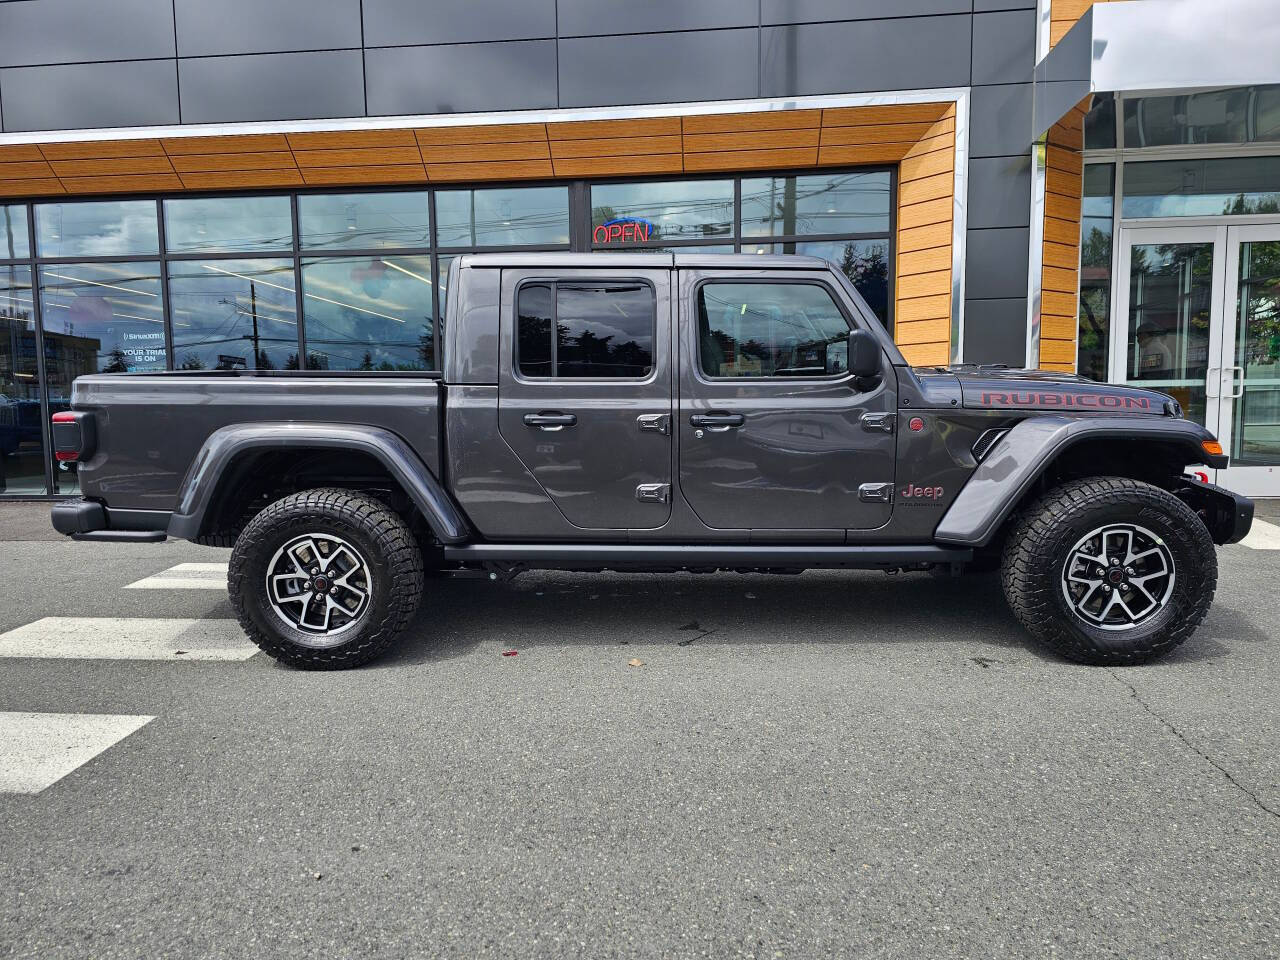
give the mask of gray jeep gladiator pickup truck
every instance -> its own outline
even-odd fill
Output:
[[[1252,524],[1253,503],[1208,483],[1189,466],[1225,467],[1221,446],[1165,395],[1046,372],[987,367],[911,368],[845,275],[826,261],[800,257],[655,253],[463,255],[450,266],[441,371],[415,374],[236,371],[93,375],[75,381],[71,409],[53,417],[56,454],[77,464],[83,498],[54,505],[53,525],[76,539],[145,541],[176,537],[232,549],[229,594],[245,633],[271,656],[300,667],[335,668],[363,664],[386,649],[407,626],[425,589],[444,589],[449,577],[506,578],[526,569],[795,572],[813,567],[947,572],[1000,569],[1007,600],[1029,634],[1066,657],[1097,664],[1134,663],[1161,655],[1190,637],[1208,611],[1218,580],[1215,546],[1240,540]]]

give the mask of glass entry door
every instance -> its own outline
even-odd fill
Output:
[[[1110,380],[1167,392],[1181,403],[1186,416],[1216,433],[1230,457],[1230,467],[1210,478],[1248,496],[1280,496],[1280,224],[1249,226],[1196,226],[1121,228],[1117,317],[1124,321],[1113,326]]]
[[[1219,472],[1219,483],[1248,496],[1280,496],[1280,225],[1230,227],[1227,231],[1224,330],[1217,434],[1230,458],[1229,469]]]

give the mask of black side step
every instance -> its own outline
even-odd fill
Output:
[[[161,530],[146,530],[142,531],[120,530],[99,530],[90,532],[69,534],[71,539],[77,541],[123,542],[150,543],[161,542],[167,540],[167,534]]]
[[[971,561],[973,550],[925,544],[921,545],[847,546],[701,545],[693,546],[648,544],[486,544],[443,547],[446,561],[477,563],[520,563],[535,567],[726,567],[730,568],[757,567],[819,567],[865,569],[895,568],[920,564],[956,564]]]

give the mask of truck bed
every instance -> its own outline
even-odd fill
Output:
[[[272,421],[317,422],[375,426],[399,435],[438,477],[441,459],[440,438],[441,385],[438,373],[368,374],[245,373],[200,371],[145,374],[97,374],[76,379],[71,400],[75,409],[94,411],[98,434],[97,453],[78,466],[81,491],[85,496],[105,498],[115,509],[172,510],[182,480],[209,436],[222,427]]]

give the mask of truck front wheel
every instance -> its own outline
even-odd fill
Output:
[[[307,669],[338,669],[360,665],[383,653],[404,630],[418,607],[423,587],[423,560],[417,541],[403,520],[376,499],[344,489],[313,489],[285,497],[264,508],[245,527],[237,539],[230,559],[228,583],[231,603],[246,634],[261,649],[281,662]]]
[[[1095,477],[1067,483],[1048,492],[1020,515],[1005,545],[1001,571],[1005,594],[1015,616],[1035,638],[1058,653],[1081,663],[1116,665],[1140,663],[1160,657],[1189,638],[1208,612],[1217,584],[1217,561],[1211,535],[1198,516],[1177,497],[1151,484],[1120,477]]]

